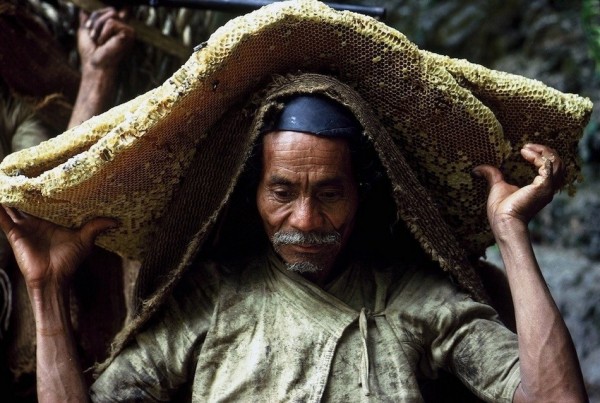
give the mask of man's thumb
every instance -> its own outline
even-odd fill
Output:
[[[475,167],[472,171],[473,175],[486,179],[489,189],[495,184],[499,182],[503,181],[503,176],[499,169],[490,165],[480,165]]]

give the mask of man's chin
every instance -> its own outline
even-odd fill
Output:
[[[326,271],[332,266],[335,259],[333,258],[331,253],[321,253],[317,254],[309,253],[289,253],[285,254],[279,254],[284,261],[287,269],[299,273],[317,273]]]
[[[301,261],[302,262],[286,263],[286,268],[291,271],[298,273],[316,273],[322,271],[323,267],[311,262]]]

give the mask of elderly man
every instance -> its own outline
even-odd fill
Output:
[[[67,304],[70,279],[93,242],[129,257],[143,259],[136,285],[135,316],[118,336],[90,391],[91,400],[296,401],[420,401],[428,395],[427,381],[449,372],[485,401],[585,401],[586,393],[569,334],[540,274],[528,236],[527,223],[564,183],[571,187],[579,175],[574,147],[590,114],[591,101],[553,90],[540,83],[419,50],[401,34],[371,18],[334,11],[314,0],[296,0],[277,3],[232,21],[218,31],[162,86],[81,124],[50,143],[7,157],[0,165],[0,200],[11,207],[0,214],[0,226],[7,233],[26,281],[36,318],[39,399],[85,401],[88,392],[77,363]],[[478,277],[479,258],[495,239],[502,253],[515,307],[516,335],[501,324]],[[32,214],[73,228],[68,229],[34,218]]]
[[[405,258],[375,259],[361,252],[352,237],[359,235],[365,240],[377,234],[358,234],[357,217],[362,214],[370,192],[360,177],[364,169],[358,161],[373,151],[364,150],[363,125],[342,103],[323,95],[301,94],[286,99],[281,110],[262,124],[257,157],[260,167],[255,201],[257,213],[270,242],[266,250],[240,256],[233,250],[225,261],[199,260],[153,320],[120,352],[92,387],[93,400],[163,400],[190,398],[195,401],[249,400],[350,401],[420,401],[419,380],[446,368],[481,398],[490,401],[585,401],[586,393],[570,336],[546,286],[534,256],[526,224],[550,199],[562,179],[562,162],[553,150],[541,145],[526,144],[520,152],[539,172],[531,184],[520,189],[505,182],[499,170],[491,166],[478,166],[473,173],[486,179],[489,187],[488,219],[504,260],[515,306],[518,337],[502,326],[489,306],[473,301],[442,274],[405,251]],[[88,396],[74,350],[67,305],[69,280],[101,231],[118,225],[114,220],[97,217],[75,232],[8,208],[0,213],[0,225],[7,235],[26,279],[36,318],[38,345],[38,392],[40,401],[85,401]],[[381,170],[378,162],[367,170]]]

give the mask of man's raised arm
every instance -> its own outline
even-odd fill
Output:
[[[520,188],[506,183],[498,169],[490,166],[478,166],[473,172],[486,178],[489,188],[488,207],[488,218],[504,262],[514,303],[518,337],[521,374],[521,383],[514,395],[513,401],[518,402],[534,401],[539,402],[582,402],[588,400],[579,364],[570,334],[546,284],[534,255],[527,225],[537,212],[550,202],[556,189],[560,186],[564,175],[564,166],[554,151],[541,145],[528,144],[523,147],[521,155],[537,167],[539,173],[530,185]]]
[[[105,8],[89,15],[81,10],[79,21],[80,25],[77,34],[78,50],[81,61],[81,71],[82,75],[77,97],[69,123],[69,128],[75,126],[92,117],[105,111],[112,105],[117,87],[117,74],[121,61],[132,47],[135,35],[134,30],[124,22],[126,16],[124,11],[117,11],[112,8]]]
[[[36,353],[37,367],[37,382],[38,402],[87,402],[87,389],[80,366],[72,333],[69,309],[69,293],[70,281],[77,268],[86,256],[90,253],[95,237],[101,232],[116,225],[114,220],[99,218],[90,221],[78,230],[70,230],[25,214],[13,209],[0,206],[0,226],[5,233],[13,249],[14,255],[24,277],[35,318],[37,349]]]

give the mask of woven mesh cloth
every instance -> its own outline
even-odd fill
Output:
[[[397,31],[369,17],[347,12],[336,12],[315,0],[278,2],[223,25],[164,85],[90,120],[41,145],[9,156],[0,165],[0,202],[67,226],[76,226],[95,216],[117,217],[122,226],[99,237],[97,244],[130,258],[141,259],[149,252],[159,224],[192,160],[203,161],[206,171],[197,168],[215,202],[204,205],[200,217],[208,226],[226,196],[230,181],[241,167],[248,144],[238,144],[235,135],[220,132],[218,123],[225,113],[251,97],[273,73],[315,72],[333,76],[353,87],[371,107],[453,231],[460,245],[472,256],[480,256],[493,239],[485,222],[485,184],[469,175],[475,165],[486,163],[501,167],[508,180],[521,185],[531,180],[535,171],[518,154],[524,142],[544,143],[556,149],[566,163],[568,188],[580,178],[576,146],[592,109],[590,100],[559,92],[536,81],[487,69],[480,66],[422,51]]]

